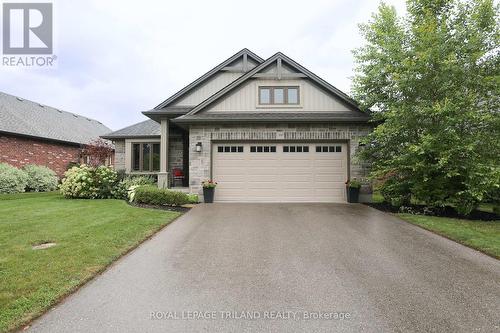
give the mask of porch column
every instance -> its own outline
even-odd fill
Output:
[[[163,188],[169,188],[168,158],[169,148],[169,119],[161,119],[160,154],[160,171],[158,175],[158,187]]]

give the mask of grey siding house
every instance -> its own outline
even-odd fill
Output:
[[[359,139],[372,131],[369,114],[362,112],[351,98],[298,63],[280,52],[264,60],[249,50],[243,49],[167,99],[153,109],[142,113],[150,119],[103,136],[115,143],[115,169],[125,169],[128,174],[157,174],[159,187],[183,187],[190,192],[201,194],[201,181],[211,179],[217,181],[216,202],[342,202],[346,201],[345,182],[354,177],[363,177],[367,170],[353,158],[359,146]]]

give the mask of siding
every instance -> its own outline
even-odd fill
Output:
[[[252,79],[241,87],[237,89],[228,96],[213,106],[208,109],[204,112],[235,111],[277,110],[281,111],[304,112],[310,111],[349,112],[349,108],[340,102],[340,100],[332,96],[307,79],[278,80]],[[258,86],[269,86],[271,85],[290,86],[295,85],[300,87],[300,99],[301,105],[298,107],[262,107],[258,105]]]
[[[175,106],[192,106],[196,105],[200,103],[242,75],[244,73],[224,72],[219,72],[211,78],[202,84],[182,98],[172,105]],[[257,64],[249,58],[248,65],[248,70],[252,69]],[[240,59],[231,64],[232,67],[242,66],[242,60]]]

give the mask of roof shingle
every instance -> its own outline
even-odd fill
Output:
[[[143,137],[160,136],[160,124],[153,120],[150,119],[143,121],[110,133],[101,136],[102,138],[109,139],[113,139],[137,137]]]
[[[80,144],[86,144],[95,139],[99,138],[99,136],[110,131],[110,129],[98,121],[79,115],[64,111],[1,92],[0,93],[0,132],[3,132],[65,142]]]

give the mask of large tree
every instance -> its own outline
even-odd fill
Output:
[[[500,184],[500,44],[499,7],[490,0],[407,0],[407,16],[399,17],[394,8],[382,3],[370,22],[361,25],[360,29],[366,41],[365,46],[354,51],[356,62],[356,72],[353,82],[353,94],[364,108],[372,110],[378,125],[367,139],[365,147],[360,156],[372,164],[372,175],[381,181],[381,189],[386,199],[400,205],[408,202],[411,197],[432,206],[454,205],[460,213],[467,214],[488,196],[498,195]]]

